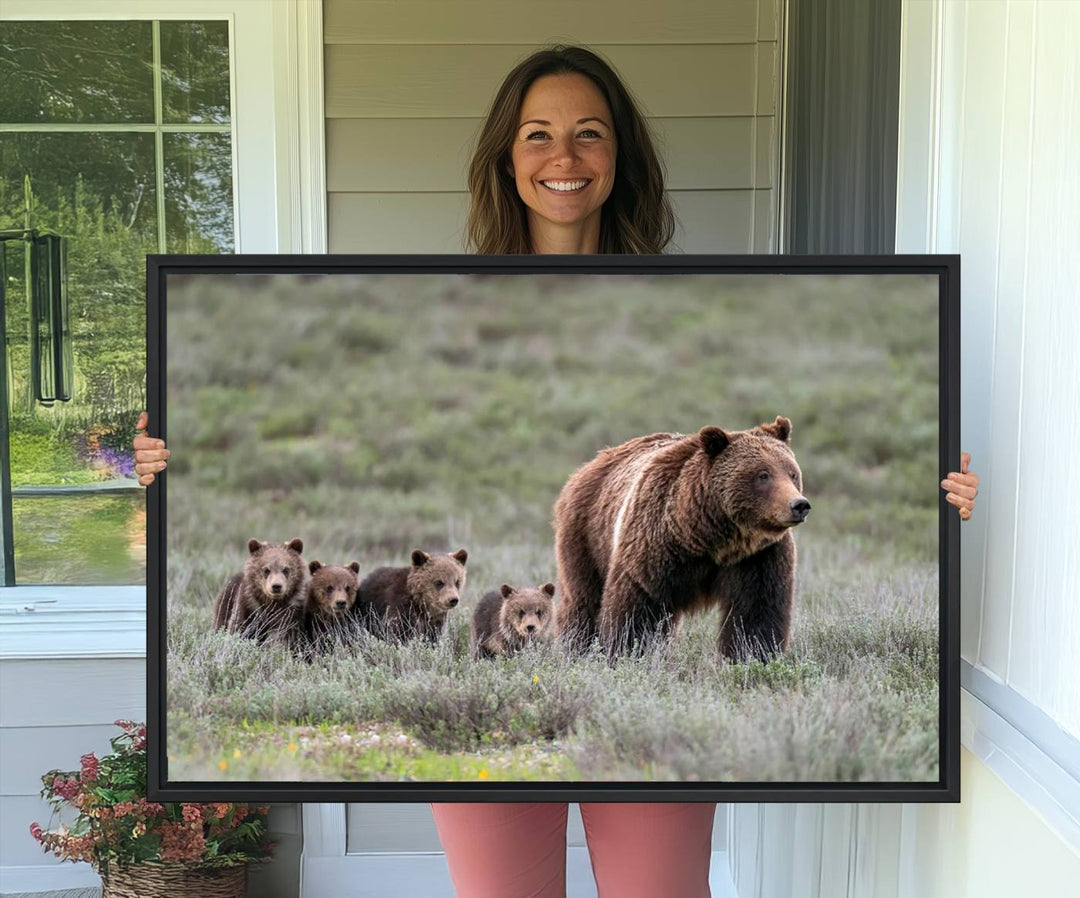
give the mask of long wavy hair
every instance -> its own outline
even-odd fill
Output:
[[[593,52],[582,47],[561,45],[539,50],[517,65],[507,76],[497,92],[483,126],[469,169],[468,182],[471,198],[467,229],[468,246],[480,254],[528,254],[532,252],[525,207],[510,171],[511,145],[518,128],[518,117],[526,92],[539,77],[556,74],[579,74],[589,78],[605,98],[612,115],[617,145],[614,182],[611,193],[602,208],[599,244],[599,253],[628,254],[662,253],[674,234],[674,216],[664,189],[664,173],[646,121],[635,100],[610,65]]]

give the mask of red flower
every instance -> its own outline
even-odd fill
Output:
[[[191,823],[202,823],[202,810],[197,804],[184,804],[182,807],[182,816],[185,821]]]
[[[52,784],[53,791],[62,798],[71,801],[79,791],[79,782],[73,779],[65,779],[61,777],[57,777]]]
[[[33,838],[40,843],[43,842],[43,831],[41,826],[36,821],[30,825],[30,832]]]
[[[89,753],[81,756],[81,780],[84,782],[92,782],[97,780],[99,771],[99,762],[94,753]]]

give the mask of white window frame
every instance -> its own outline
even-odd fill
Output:
[[[229,24],[235,244],[237,253],[326,253],[326,217],[322,10],[321,0],[55,0],[5,0],[0,7],[0,21],[117,20],[226,20]],[[145,657],[146,586],[96,586],[28,585],[0,588],[0,658]]]

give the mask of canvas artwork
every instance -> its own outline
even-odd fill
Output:
[[[150,431],[165,433],[171,454],[167,473],[150,493],[152,781],[163,797],[233,794],[246,797],[500,800],[530,798],[941,800],[958,798],[956,571],[956,527],[937,488],[956,439],[958,260],[950,257],[780,261],[690,257],[659,260],[291,257],[151,257]]]

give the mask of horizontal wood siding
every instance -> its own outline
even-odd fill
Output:
[[[543,7],[545,22],[573,22],[573,33],[543,33],[532,4],[483,2],[328,0],[324,5],[326,132],[329,251],[337,253],[462,253],[467,209],[466,170],[484,114],[499,83],[513,65],[541,45],[558,42],[587,44],[610,59],[647,111],[668,172],[667,184],[680,219],[673,252],[775,252],[780,61],[778,0],[727,3],[677,2],[660,6],[640,0],[581,4],[565,0]]]

